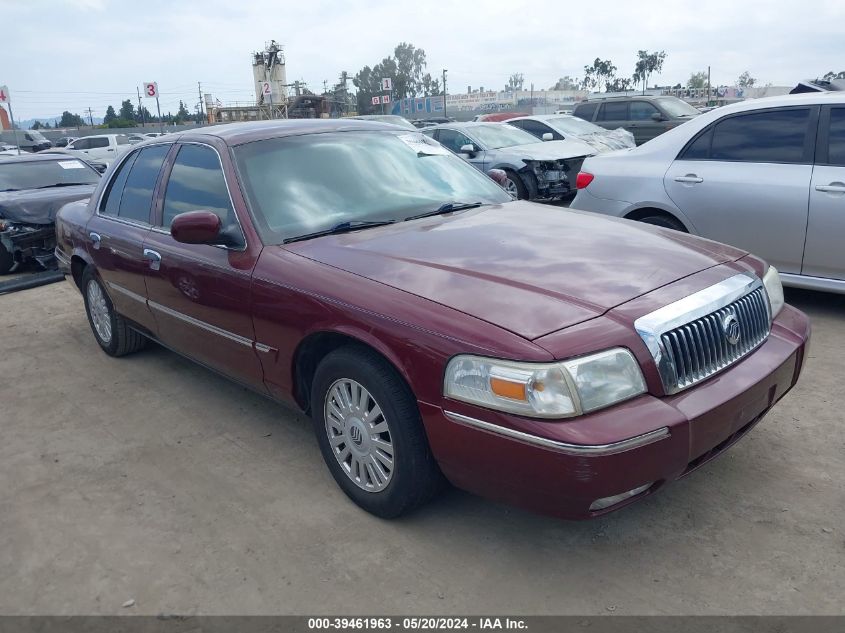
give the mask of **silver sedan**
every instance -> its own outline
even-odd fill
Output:
[[[801,94],[752,100],[710,111],[634,149],[587,158],[577,179],[578,193],[570,207],[651,223],[731,244],[766,258],[780,270],[785,285],[845,293],[845,249],[841,246],[845,230],[845,92]]]

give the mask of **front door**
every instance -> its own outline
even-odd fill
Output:
[[[133,153],[121,163],[104,194],[96,211],[87,224],[86,230],[90,239],[89,252],[117,312],[154,333],[156,327],[154,318],[146,304],[145,276],[147,265],[143,251],[143,244],[151,228],[151,210],[154,193],[162,166],[171,144],[149,146]]]
[[[652,104],[647,101],[641,101],[635,100],[630,102],[629,111],[629,122],[624,127],[634,135],[637,144],[639,145],[654,138],[662,133],[668,128],[664,120],[664,115]]]
[[[205,244],[186,244],[175,241],[169,233],[170,224],[177,214],[197,210],[212,211],[221,218],[221,224],[242,235],[217,150],[208,145],[187,143],[179,146],[157,206],[156,225],[147,236],[144,249],[150,259],[146,274],[148,302],[158,324],[158,337],[166,345],[253,388],[264,390],[263,375],[256,351],[250,299],[251,276],[261,245],[243,243],[243,247],[235,248]]]
[[[821,113],[816,161],[810,188],[809,218],[802,271],[803,275],[845,280],[845,183],[845,106],[826,106]]]
[[[817,111],[807,106],[756,111],[726,116],[707,128],[686,147],[664,175],[664,186],[669,196],[691,222],[696,234],[741,248],[764,258],[783,272],[796,274],[801,272],[808,213],[808,201]]]

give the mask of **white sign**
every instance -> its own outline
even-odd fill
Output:
[[[381,102],[384,104],[390,103],[390,95],[385,95],[381,97]]]
[[[69,161],[58,161],[59,166],[63,169],[85,169],[84,165],[80,162],[76,160]]]
[[[270,82],[262,82],[261,87],[261,92],[264,97],[272,97],[272,87]]]
[[[153,98],[157,98],[159,93],[158,92],[157,82],[144,82],[144,93],[146,97]]]
[[[379,96],[373,96],[371,100],[371,102],[373,105],[377,105],[380,103],[380,99]]]
[[[383,92],[384,91],[388,91],[388,92],[392,90],[392,82],[391,78],[382,78],[381,83]]]
[[[10,99],[10,94],[7,86],[3,85],[0,88],[0,103],[8,103]]]

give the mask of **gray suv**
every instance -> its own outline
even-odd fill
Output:
[[[622,127],[634,134],[635,142],[639,145],[699,115],[700,111],[678,98],[671,96],[644,96],[613,97],[594,99],[577,104],[572,115],[611,130]]]

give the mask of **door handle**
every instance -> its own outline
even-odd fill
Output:
[[[112,152],[115,150],[112,148],[108,148],[107,151]]]
[[[815,187],[816,191],[830,193],[845,193],[845,183],[834,182],[827,185],[818,185]]]
[[[684,176],[679,176],[674,178],[675,181],[681,183],[687,183],[692,184],[699,183],[703,182],[703,178],[699,177],[694,174],[688,174]]]
[[[161,258],[161,254],[151,249],[146,249],[146,247],[143,251],[143,255],[144,259],[150,261],[150,269],[156,271],[160,269]]]
[[[91,240],[93,249],[99,250],[101,243],[101,237],[98,233],[94,232],[90,232],[89,237]]]

